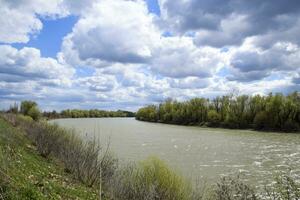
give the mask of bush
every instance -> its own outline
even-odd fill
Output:
[[[256,195],[254,190],[249,186],[241,181],[239,177],[234,178],[228,177],[223,177],[217,184],[213,192],[213,199],[216,200],[257,200],[258,198]]]
[[[267,123],[268,119],[267,113],[263,111],[262,111],[258,113],[257,113],[254,119],[255,128],[258,129],[263,129],[267,127]]]
[[[296,131],[300,129],[299,124],[296,122],[290,120],[286,120],[288,121],[284,122],[284,124],[282,128],[283,131]]]
[[[138,165],[133,165],[129,166],[122,170],[118,171],[113,180],[110,186],[111,191],[110,193],[113,199],[132,200],[141,200],[139,199],[148,200],[156,199],[169,200],[181,200],[190,199],[192,194],[192,188],[190,184],[186,182],[183,178],[168,168],[166,164],[158,159],[154,158],[150,158],[142,162]]]
[[[221,120],[221,117],[219,113],[218,113],[214,110],[209,110],[208,113],[208,118],[209,126],[218,126]]]
[[[28,115],[29,111],[32,107],[37,107],[37,103],[33,101],[22,101],[21,104],[20,110],[22,114],[27,115]]]
[[[266,195],[264,195],[268,197],[268,199],[277,200],[296,200],[300,199],[300,184],[295,181],[290,175],[284,174],[277,177],[274,184],[268,187],[266,187]]]
[[[29,109],[28,113],[28,117],[29,115],[33,120],[38,121],[41,117],[41,113],[39,109],[35,106],[33,106],[33,107]]]

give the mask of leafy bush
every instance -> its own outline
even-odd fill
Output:
[[[268,117],[266,112],[264,111],[260,111],[262,112],[257,113],[254,119],[255,128],[258,129],[265,129],[263,128],[267,127],[268,121]]]
[[[210,126],[218,126],[221,120],[221,117],[219,113],[218,113],[214,110],[209,110],[208,113],[208,121]]]
[[[37,106],[34,106],[30,108],[28,112],[28,116],[30,116],[33,120],[38,121],[41,117],[41,113],[39,109],[38,110]]]
[[[169,168],[165,163],[158,159],[154,158],[150,158],[137,165],[133,165],[129,166],[122,170],[118,171],[110,185],[111,191],[111,195],[113,199],[132,200],[138,200],[142,199],[147,200],[157,199],[166,200],[181,200],[190,199],[192,194],[192,188],[190,184],[185,181],[182,177],[178,175]]]
[[[22,114],[27,115],[28,115],[29,112],[31,108],[36,107],[37,107],[37,103],[33,101],[23,101],[21,102],[21,106],[20,110]]]
[[[213,192],[213,196],[212,196],[214,200],[257,200],[258,198],[256,195],[254,190],[248,185],[241,181],[239,177],[235,178],[229,177],[223,177],[216,185]]]

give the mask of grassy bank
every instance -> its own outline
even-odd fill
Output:
[[[1,193],[0,199],[96,199],[97,193],[95,189],[87,187],[75,179],[69,174],[64,171],[64,167],[59,163],[44,157],[40,156],[36,148],[32,143],[25,135],[24,131],[11,126],[12,125],[0,118],[0,195]]]

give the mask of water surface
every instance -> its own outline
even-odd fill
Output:
[[[200,178],[205,179],[209,182],[213,180],[218,179],[220,175],[228,175],[241,173],[245,179],[253,183],[262,184],[274,179],[274,176],[282,171],[289,171],[295,176],[300,177],[300,134],[260,132],[245,130],[233,130],[209,128],[192,127],[152,123],[137,121],[132,118],[92,118],[87,119],[64,119],[54,120],[55,123],[68,128],[73,128],[85,138],[91,138],[95,137],[100,138],[102,143],[110,142],[111,149],[121,161],[139,161],[151,156],[156,156],[164,160],[171,166],[189,178]]]

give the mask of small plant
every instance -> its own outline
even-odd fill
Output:
[[[284,175],[280,175],[275,179],[275,183],[265,188],[266,192],[266,197],[267,195],[268,199],[275,200],[296,200],[300,199],[300,184],[296,182],[294,178],[287,174],[282,174]]]
[[[255,192],[251,187],[240,180],[239,176],[235,178],[229,177],[223,177],[216,185],[213,192],[213,199],[216,200],[257,200],[258,198]]]

